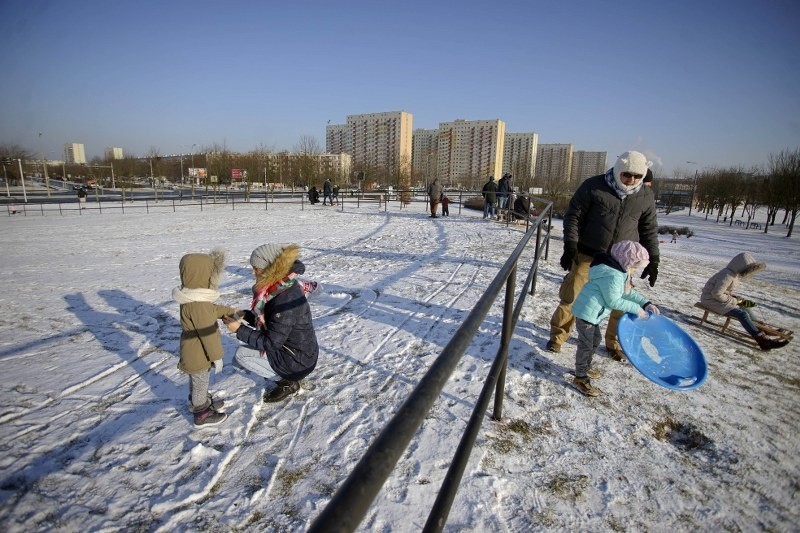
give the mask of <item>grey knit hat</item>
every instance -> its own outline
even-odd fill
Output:
[[[268,267],[280,256],[284,249],[292,245],[289,243],[274,243],[272,244],[264,244],[256,248],[252,253],[249,261],[252,267],[262,270]]]

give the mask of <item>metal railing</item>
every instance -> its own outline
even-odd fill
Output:
[[[500,346],[426,523],[423,531],[441,531],[445,523],[493,393],[495,401],[492,419],[501,420],[509,344],[527,295],[535,293],[539,262],[543,252],[546,261],[549,253],[549,241],[552,218],[552,203],[548,203],[531,222],[530,227],[457,331],[405,401],[369,447],[356,466],[309,528],[309,532],[350,532],[356,529],[422,423],[504,287],[505,302]],[[517,267],[522,253],[535,234],[536,241],[534,260],[521,290],[519,300],[514,304]]]

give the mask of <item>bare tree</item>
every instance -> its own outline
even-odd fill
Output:
[[[787,238],[792,236],[794,226],[800,206],[800,147],[793,150],[786,149],[776,154],[769,154],[769,166],[770,180],[775,180],[776,193],[783,197],[783,206],[789,218]]]

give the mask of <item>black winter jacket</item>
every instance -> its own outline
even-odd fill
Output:
[[[292,287],[277,295],[266,304],[264,311],[266,323],[266,331],[241,326],[237,331],[236,338],[252,348],[265,352],[271,366],[275,372],[285,379],[293,381],[299,381],[311,373],[317,364],[319,348],[312,322],[311,310],[300,283],[295,283]],[[296,260],[291,271],[301,275],[306,269],[302,262]],[[251,326],[255,324],[255,317],[252,312],[247,312],[245,318]]]
[[[621,200],[606,182],[605,175],[598,175],[585,180],[578,188],[571,199],[564,217],[564,235],[565,247],[569,241],[576,243],[579,252],[591,256],[599,252],[609,252],[612,245],[624,239],[639,242],[648,250],[651,263],[657,264],[659,260],[658,227],[654,195],[650,187],[643,186],[635,193]]]

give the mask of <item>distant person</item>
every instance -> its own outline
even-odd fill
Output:
[[[672,233],[672,238],[670,242],[671,243],[677,243],[678,235],[679,235],[677,231],[675,229]]]
[[[747,332],[754,338],[761,350],[767,351],[785,346],[789,341],[784,339],[778,340],[769,337],[756,324],[751,309],[756,306],[755,302],[738,297],[734,293],[738,286],[740,281],[747,279],[759,272],[766,269],[766,264],[756,260],[750,253],[744,252],[738,254],[730,261],[726,267],[715,274],[709,279],[703,288],[700,301],[701,305],[714,312],[726,316],[736,318]]]
[[[515,200],[513,206],[513,213],[515,218],[524,220],[528,219],[531,215],[530,210],[530,201],[527,197],[525,193],[520,193],[518,197]]]
[[[334,185],[332,191],[332,200],[333,202],[338,204],[338,198],[340,189],[338,185]]]
[[[217,320],[237,313],[235,308],[214,304],[219,297],[218,284],[225,265],[225,254],[220,250],[213,250],[210,254],[194,253],[184,255],[179,262],[181,285],[173,289],[172,296],[180,305],[180,319],[182,330],[180,341],[180,358],[178,368],[189,375],[189,398],[195,426],[215,425],[225,420],[228,415],[221,411],[225,401],[218,399],[214,399],[208,390],[211,367],[215,368],[217,373],[221,372],[223,367],[223,349]]]
[[[653,183],[654,176],[652,170],[648,168],[648,169],[643,180],[644,185],[648,187],[652,187]]]
[[[497,189],[497,185],[494,180],[494,176],[490,176],[489,179],[482,189],[482,195],[484,199],[484,211],[483,218],[485,219],[490,218],[496,218]]]
[[[599,378],[599,373],[591,369],[592,358],[600,343],[601,333],[599,324],[609,316],[612,310],[634,314],[643,319],[649,318],[649,313],[661,314],[658,308],[633,289],[632,276],[649,262],[649,254],[641,244],[626,239],[612,245],[610,254],[600,252],[594,256],[589,270],[588,281],[582,288],[571,307],[576,320],[576,328],[578,336],[578,345],[576,354],[574,386],[583,394],[589,396],[598,396],[600,391],[591,385],[591,378]]]
[[[266,390],[263,397],[264,402],[277,402],[300,391],[300,381],[311,373],[316,367],[319,351],[317,339],[313,325],[311,310],[306,297],[308,286],[297,278],[305,272],[305,265],[298,260],[299,248],[294,244],[265,244],[256,248],[251,254],[250,261],[255,279],[251,308],[226,321],[228,329],[236,334],[236,338],[247,345],[238,348],[235,357],[236,362],[247,370],[275,383],[271,390]]]
[[[333,205],[332,192],[332,185],[329,179],[326,179],[323,184],[323,202],[322,200],[323,205],[327,205],[325,201],[329,201],[331,203],[328,205]]]
[[[317,203],[319,203],[319,193],[315,186],[312,186],[310,190],[309,188],[308,194],[309,202],[313,205]]]
[[[497,183],[497,191],[498,209],[502,211],[506,206],[506,201],[507,203],[509,189],[508,174],[504,174]]]
[[[448,197],[445,193],[442,193],[441,206],[442,204],[442,216],[446,216],[449,217],[449,205],[450,201]]]
[[[87,191],[85,187],[79,187],[77,191],[77,196],[79,200],[79,205],[80,209],[85,209],[86,207],[86,203]]]
[[[435,177],[432,182],[428,185],[428,189],[427,191],[429,198],[431,218],[437,218],[438,207],[443,193],[443,187],[440,182],[438,177]]]
[[[650,261],[640,277],[649,279],[650,286],[654,285],[657,279],[659,262],[658,231],[655,201],[652,189],[643,185],[642,181],[651,163],[640,152],[628,151],[618,157],[613,167],[603,174],[588,178],[578,188],[573,195],[564,216],[564,251],[559,263],[563,269],[569,271],[562,282],[559,292],[560,303],[551,317],[550,338],[545,348],[552,352],[560,352],[562,344],[568,339],[575,321],[571,308],[573,301],[588,279],[588,273],[594,254],[601,252],[609,252],[614,243],[624,240],[630,240],[641,243],[648,252]],[[622,313],[614,310],[611,315],[605,334],[606,349],[611,357],[619,362],[625,360],[617,339],[617,324]]]

